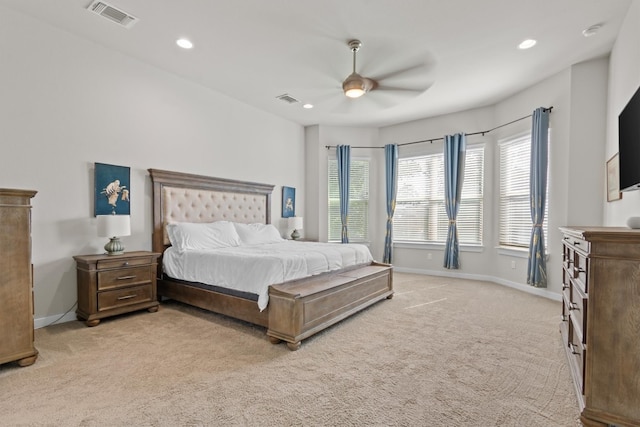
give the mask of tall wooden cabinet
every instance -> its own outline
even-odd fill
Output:
[[[563,234],[563,296],[561,332],[581,411],[581,420],[584,426],[640,426],[640,230],[608,227],[560,227]]]
[[[34,363],[38,353],[34,346],[34,322],[33,283],[31,257],[31,200],[35,195],[37,191],[10,189],[0,189],[0,364],[13,361],[17,361],[20,366],[27,366]]]

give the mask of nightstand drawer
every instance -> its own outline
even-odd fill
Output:
[[[144,265],[148,265],[154,262],[154,257],[145,257],[129,258],[119,257],[116,259],[112,259],[98,260],[96,263],[96,270],[103,270],[117,268],[123,268]]]
[[[98,294],[98,311],[103,311],[147,301],[151,301],[153,292],[152,285],[149,285],[130,287],[123,289],[102,292]]]
[[[98,290],[117,288],[124,286],[149,283],[152,278],[151,268],[148,265],[140,267],[118,269],[116,270],[100,271],[96,274],[98,275],[97,286]]]

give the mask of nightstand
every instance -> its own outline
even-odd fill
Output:
[[[85,321],[87,326],[97,326],[101,319],[107,317],[142,309],[146,309],[151,312],[157,311],[159,304],[156,291],[157,260],[160,254],[146,251],[137,251],[111,256],[105,254],[74,256],[77,269],[77,283],[78,305],[76,312],[77,318]]]

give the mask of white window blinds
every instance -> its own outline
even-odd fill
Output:
[[[351,162],[349,198],[348,227],[349,242],[368,241],[369,201],[369,159],[353,159],[352,157]],[[330,159],[328,163],[328,177],[329,181],[328,186],[329,205],[328,220],[328,241],[341,241],[341,227],[338,176],[336,159]]]
[[[398,159],[398,187],[393,225],[393,236],[395,241],[423,243],[427,242],[444,243],[447,237],[448,221],[444,204],[444,153],[430,155]],[[484,161],[484,147],[473,147],[467,149],[466,154],[464,179],[457,221],[459,242],[463,244],[482,244]]]
[[[499,239],[499,245],[527,248],[530,243],[532,223],[531,217],[529,187],[530,173],[531,134],[500,142],[499,146],[500,166]],[[547,202],[545,206],[545,217],[543,225],[543,233],[547,237],[548,195],[548,184],[547,187]]]

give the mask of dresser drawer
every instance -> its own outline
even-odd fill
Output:
[[[588,277],[589,265],[589,258],[577,252],[574,259],[573,268],[573,276],[576,282],[583,292],[588,294],[589,290],[589,281]]]
[[[587,314],[588,300],[586,296],[576,284],[572,282],[571,289],[571,293],[568,305],[569,314],[573,321],[575,326],[576,334],[582,343],[586,344],[586,333],[587,327],[586,323],[587,319]]]
[[[588,282],[589,260],[586,254],[575,250],[569,243],[565,242],[563,246],[563,285],[567,284],[567,276],[576,280],[584,293],[588,293]],[[589,242],[585,242],[586,245]]]
[[[563,267],[562,288],[562,294],[566,301],[570,301],[571,299],[571,286],[572,288],[571,280],[572,276],[570,271],[564,268]]]
[[[154,258],[150,256],[148,257],[125,258],[121,258],[98,260],[96,263],[96,270],[102,270],[118,268],[122,268],[152,264],[154,259]]]
[[[142,302],[151,301],[153,292],[152,285],[148,285],[129,287],[122,289],[100,292],[98,295],[98,311],[102,311],[135,304]]]
[[[570,322],[569,315],[569,298],[563,295],[562,312],[561,317],[561,321],[564,323],[568,324],[569,320]]]
[[[576,336],[576,332],[574,328],[570,328],[570,335],[568,345],[571,355],[569,362],[574,366],[570,367],[577,373],[576,378],[578,381],[581,392],[584,396],[585,391],[584,389],[585,369],[586,347],[581,343],[579,337]]]
[[[113,270],[100,271],[96,274],[98,275],[97,284],[98,290],[104,290],[139,284],[143,284],[151,282],[152,278],[152,270],[148,264],[144,266],[131,268],[125,268]]]
[[[571,248],[571,249],[583,252],[584,253],[590,253],[590,242],[587,241],[579,237],[565,235],[563,238],[563,243]]]

